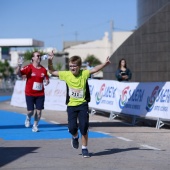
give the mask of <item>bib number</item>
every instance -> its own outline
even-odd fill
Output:
[[[79,89],[71,89],[70,87],[69,92],[69,96],[73,98],[83,98],[83,90]]]
[[[43,86],[42,83],[34,82],[33,86],[33,90],[41,91]]]

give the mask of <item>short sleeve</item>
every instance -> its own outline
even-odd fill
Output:
[[[59,74],[59,79],[62,80],[66,80],[67,74],[68,71],[60,71],[58,72]]]
[[[83,70],[83,75],[87,80],[90,76],[90,70]]]
[[[21,68],[21,71],[20,71],[22,75],[28,75],[30,73],[31,75],[31,66],[30,65],[26,65],[28,66],[23,66],[25,67]]]

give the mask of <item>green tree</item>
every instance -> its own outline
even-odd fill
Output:
[[[57,71],[61,71],[62,67],[62,64],[61,63],[57,63],[56,65],[56,69]]]
[[[10,76],[12,76],[10,75],[14,73],[14,69],[10,66],[7,60],[4,61],[6,62],[1,62],[0,60],[0,78],[6,78]]]
[[[32,53],[34,52],[38,52],[36,51],[40,52],[40,55],[43,55],[45,53],[43,51],[39,51],[39,50],[35,48],[36,49],[30,50],[32,51],[28,50],[24,53],[24,60],[27,61],[29,60],[29,62],[32,58]]]
[[[102,62],[93,55],[88,55],[84,61],[86,63],[87,62],[91,64],[91,66],[97,66],[95,65],[102,64],[100,63]]]

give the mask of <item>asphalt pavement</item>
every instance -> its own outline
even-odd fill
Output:
[[[40,132],[36,133],[32,133],[31,128],[24,128],[24,121],[26,112],[26,108],[15,107],[10,105],[10,98],[3,99],[0,103],[0,169],[5,170],[71,170],[75,169],[76,170],[95,170],[150,170],[168,170],[170,165],[169,161],[170,153],[170,131],[169,127],[164,127],[160,129],[156,129],[155,126],[149,126],[140,124],[135,126],[133,126],[127,122],[119,118],[112,120],[107,116],[98,113],[90,116],[89,141],[88,146],[89,151],[91,158],[82,158],[81,151],[81,139],[79,149],[73,149],[71,146],[71,137],[67,129],[67,113],[62,111],[54,111],[44,110],[43,112],[41,121],[39,126]],[[4,93],[0,93],[0,97],[9,96],[12,94],[9,92],[8,94]]]

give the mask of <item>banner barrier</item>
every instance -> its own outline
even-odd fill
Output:
[[[88,106],[91,108],[108,111],[109,112],[113,111],[114,112],[122,113],[130,115],[134,115],[144,117],[149,117],[166,119],[170,119],[170,112],[169,114],[170,106],[170,82],[148,82],[144,83],[134,82],[120,82],[112,80],[102,80],[88,79],[91,97],[91,101]],[[54,80],[50,78],[50,84],[47,86],[45,86],[45,109],[51,110],[66,111],[65,99],[66,93],[66,87],[65,82],[61,81],[58,79]],[[11,101],[11,105],[16,106],[22,107],[26,107],[24,90],[25,88],[25,81],[18,80],[15,85],[14,90]]]
[[[51,110],[62,111],[66,111],[65,99],[66,95],[66,85],[64,81],[50,79],[50,83],[46,86],[44,86],[45,88],[45,98],[44,109]],[[11,100],[11,105],[21,107],[26,107],[25,96],[25,85],[26,81],[18,80],[17,79],[14,89],[13,94]]]
[[[170,82],[151,82],[147,83],[129,82],[123,82],[104,80],[89,80],[89,85],[91,94],[91,98],[90,107],[97,109],[103,109],[109,111],[113,111],[121,113],[139,116],[146,117],[152,117],[157,118],[170,119],[170,115],[169,111],[170,107]]]

